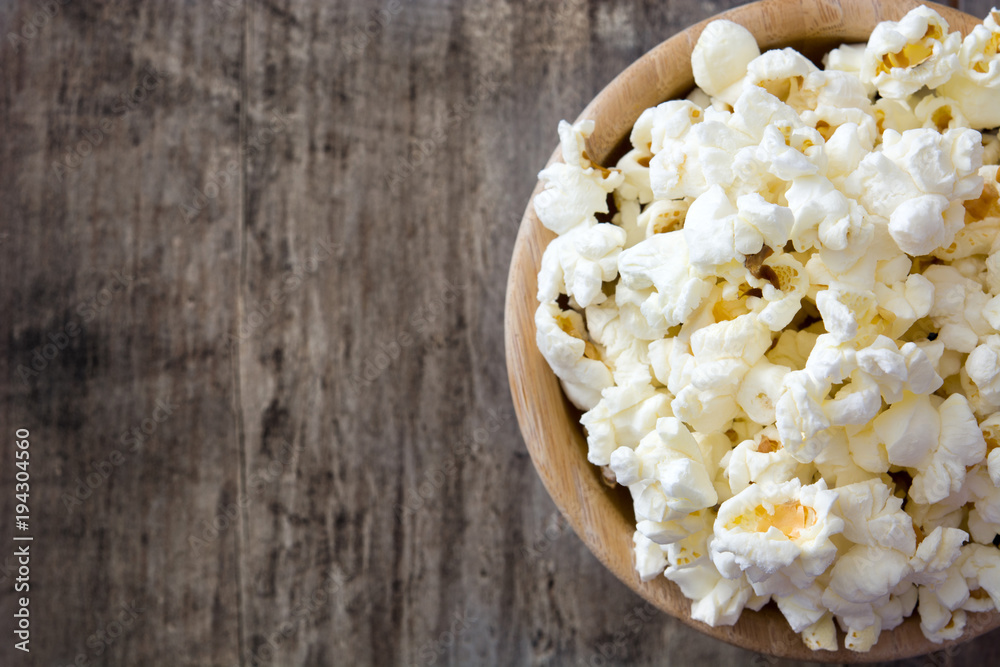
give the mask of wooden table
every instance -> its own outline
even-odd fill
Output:
[[[43,665],[780,664],[710,639],[647,607],[598,563],[562,521],[531,466],[513,417],[502,348],[503,297],[509,257],[523,206],[554,144],[557,120],[573,117],[613,76],[656,43],[734,2],[417,2],[69,2],[54,0],[0,5],[0,203],[0,269],[1,523],[0,580],[0,665]],[[30,656],[13,648],[15,545],[30,544]],[[18,428],[30,431],[30,528],[14,529],[14,436]],[[996,635],[910,665],[995,664],[1000,656]],[[963,8],[983,16],[991,3],[976,0]]]

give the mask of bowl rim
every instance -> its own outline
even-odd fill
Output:
[[[509,384],[521,432],[533,463],[549,495],[586,546],[616,577],[653,605],[703,633],[740,647],[777,657],[827,662],[871,662],[919,656],[966,642],[1000,626],[1000,612],[968,613],[965,632],[958,639],[935,644],[923,637],[916,612],[894,630],[883,632],[869,653],[856,653],[843,648],[843,632],[838,629],[838,651],[811,651],[771,603],[759,612],[745,611],[734,626],[711,627],[690,618],[690,604],[674,583],[661,576],[642,583],[633,566],[632,541],[634,518],[625,516],[611,493],[600,483],[598,468],[586,460],[587,445],[580,426],[555,377],[535,345],[534,313],[536,309],[537,274],[543,249],[555,235],[539,223],[532,203],[543,187],[539,181],[530,196],[516,239],[509,271],[505,303],[504,338]],[[882,3],[877,0],[763,0],[731,9],[690,26],[654,47],[613,79],[585,108],[577,120],[594,119],[598,122],[587,148],[599,163],[623,140],[643,109],[679,96],[694,85],[689,66],[691,51],[702,30],[711,20],[724,19],[745,25],[757,38],[762,50],[802,42],[842,43],[866,40],[876,22],[897,19],[916,6],[926,5],[938,11],[954,29],[965,34],[981,20],[950,7],[912,0]],[[562,160],[558,145],[546,165]],[[686,63],[671,73],[669,62]],[[601,123],[606,116],[617,120]],[[563,409],[546,409],[561,404]]]

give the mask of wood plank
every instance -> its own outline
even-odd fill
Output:
[[[224,529],[203,551],[193,551],[188,542],[237,492],[233,368],[226,336],[233,330],[239,255],[235,242],[240,212],[239,188],[223,187],[189,223],[181,212],[219,169],[238,157],[241,30],[220,24],[208,5],[58,4],[31,39],[16,42],[7,38],[43,5],[23,1],[2,16],[0,184],[7,236],[0,250],[0,308],[9,327],[0,341],[4,437],[21,427],[31,430],[33,559],[31,664],[70,664],[81,656],[91,664],[215,664],[237,659],[236,532]],[[0,643],[0,664],[26,664],[7,632],[15,596],[7,580],[0,589],[6,639]],[[6,556],[13,497],[7,492],[12,454],[3,448],[4,492],[0,501]],[[23,383],[18,371],[39,347],[54,358]],[[134,600],[137,617],[118,627],[119,617]],[[137,427],[144,441],[125,433]]]

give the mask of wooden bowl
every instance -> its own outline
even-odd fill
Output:
[[[534,319],[538,272],[543,251],[555,235],[542,226],[534,213],[533,200],[543,186],[539,182],[527,206],[515,244],[506,293],[505,340],[509,380],[522,434],[535,466],[550,495],[589,549],[621,580],[655,606],[707,634],[742,647],[780,657],[836,662],[869,662],[903,658],[935,651],[970,639],[1000,626],[1000,612],[969,614],[965,634],[953,643],[933,644],[922,635],[916,613],[893,631],[883,633],[871,651],[860,655],[842,648],[835,652],[809,650],[790,628],[773,603],[758,612],[745,611],[736,626],[713,628],[691,619],[689,601],[664,577],[642,583],[634,569],[632,536],[636,525],[627,489],[609,489],[601,482],[599,469],[586,461],[587,445],[575,410],[564,397],[559,382],[536,347]],[[874,0],[765,0],[726,12],[718,16],[742,24],[754,34],[762,50],[791,46],[814,58],[840,43],[865,42],[878,21],[898,19],[919,3],[909,0],[881,3]],[[661,43],[614,79],[584,110],[579,118],[596,120],[596,129],[588,142],[588,152],[599,163],[604,163],[627,138],[641,111],[664,101],[685,96],[693,86],[689,57],[706,20]],[[979,19],[944,6],[933,5],[954,30],[967,34]],[[548,163],[562,159],[558,147]]]

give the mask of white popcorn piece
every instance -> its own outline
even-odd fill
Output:
[[[677,103],[686,106],[664,110],[664,119],[653,126],[652,144],[655,155],[650,162],[650,183],[654,196],[659,199],[679,199],[698,196],[714,185],[730,186],[735,178],[733,155],[740,149],[754,144],[756,139],[730,126],[731,114],[709,108],[702,111],[690,102]],[[679,139],[670,137],[675,132],[683,132]],[[657,150],[657,141],[662,141],[662,148]],[[689,128],[683,129],[684,122],[691,123]]]
[[[927,395],[908,394],[904,399],[894,404],[875,418],[873,426],[879,439],[885,446],[889,463],[917,470],[908,494],[918,503],[926,504],[939,502],[960,489],[965,481],[966,467],[979,461],[985,456],[985,442],[968,402],[963,395],[954,394],[937,406]]]
[[[812,650],[816,651],[821,650],[833,651],[837,650],[837,636],[832,614],[827,612],[815,623],[802,631],[803,642]]]
[[[588,331],[601,359],[611,369],[616,385],[638,384],[644,385],[652,383],[652,374],[648,350],[649,346],[648,341],[635,338],[622,321],[617,306],[612,298],[597,306],[591,306],[586,309],[585,315]]]
[[[873,334],[877,335],[878,331],[872,329],[876,324],[876,319],[880,319],[877,308],[877,299],[873,292],[847,289],[829,289],[818,292],[816,296],[816,305],[822,316],[824,325],[834,341],[844,343],[857,338],[863,338]]]
[[[606,297],[602,290],[602,283],[612,281],[618,276],[618,259],[626,239],[626,230],[611,224],[597,224],[592,226],[580,226],[553,240],[547,247],[544,253],[538,279],[539,289],[537,297],[539,301],[555,301],[561,293],[572,297],[581,308],[603,302]]]
[[[984,437],[987,448],[987,472],[994,486],[1000,488],[1000,412],[996,412],[985,419],[981,421],[979,425]]]
[[[562,120],[559,125],[560,143],[564,162],[551,165],[539,173],[539,179],[547,184],[545,189],[534,198],[535,211],[543,225],[557,234],[563,234],[578,226],[596,223],[595,214],[609,212],[607,201],[608,195],[623,183],[624,177],[618,170],[608,170],[594,164],[586,154],[585,141],[593,132],[595,122],[588,120],[572,125]]]
[[[712,282],[696,274],[689,260],[687,237],[683,231],[675,231],[662,234],[656,234],[621,253],[618,259],[617,271],[621,273],[622,284],[633,290],[653,290],[640,306],[641,311],[651,326],[671,327],[685,322],[712,290]]]
[[[785,195],[796,220],[790,236],[796,250],[801,252],[813,247],[821,247],[833,252],[824,254],[823,259],[834,259],[834,267],[842,271],[851,267],[866,252],[873,238],[873,229],[862,208],[854,201],[835,188],[833,183],[822,175],[797,177]]]
[[[969,511],[969,525],[971,530],[975,522],[980,542],[991,543],[998,532],[997,527],[1000,522],[1000,489],[993,483],[986,467],[978,465],[968,472],[965,489],[968,493],[968,499],[973,502],[973,509]]]
[[[747,64],[746,85],[759,86],[778,99],[800,112],[805,109],[813,107],[808,98],[815,95],[803,95],[806,78],[819,71],[814,64],[792,48],[768,51]]]
[[[889,405],[902,399],[905,391],[917,394],[929,394],[937,390],[943,382],[925,351],[912,342],[907,342],[900,348],[887,336],[879,336],[872,344],[858,351],[856,355],[859,370],[876,382],[882,397]]]
[[[805,109],[800,109],[801,117],[806,124],[816,129],[825,140],[829,141],[837,129],[846,124],[852,124],[861,146],[872,147],[877,139],[878,125],[866,87],[856,75],[834,71],[815,71],[807,76],[797,98],[790,102],[794,107],[796,103],[805,105]]]
[[[779,484],[753,484],[721,505],[714,526],[716,538],[710,546],[712,560],[723,576],[734,579],[744,572],[751,582],[760,581],[797,561],[807,576],[816,577],[826,569],[836,556],[836,548],[829,538],[843,530],[844,522],[831,511],[838,494],[828,489],[823,481],[804,486],[796,479]]]
[[[806,126],[795,110],[759,86],[748,86],[742,93],[734,106],[733,114],[727,126],[749,139],[746,145],[757,145],[762,141],[768,129],[776,129],[783,138],[786,132],[790,138],[793,131]]]
[[[637,521],[637,530],[652,541],[665,547],[670,547],[689,538],[693,534],[699,531],[705,522],[703,516],[706,512],[699,511],[684,515],[677,519],[668,521],[655,521],[647,519],[641,519]],[[636,511],[656,510],[661,511],[658,503],[662,502],[662,490],[655,486],[655,482],[651,479],[637,483],[634,504]],[[668,548],[665,552],[670,563],[671,553]]]
[[[754,592],[744,578],[733,579],[723,578],[716,573],[717,578],[714,586],[703,596],[692,597],[691,617],[713,627],[735,624],[744,608],[749,606]],[[679,583],[679,579],[669,574],[667,578]]]
[[[965,396],[953,394],[939,406],[941,429],[939,441],[930,458],[917,468],[921,471],[915,476],[908,494],[918,503],[937,503],[960,490],[965,481],[966,468],[983,459],[987,448],[982,433]]]
[[[654,199],[650,183],[649,166],[651,155],[648,151],[640,149],[634,149],[623,155],[614,168],[623,175],[623,182],[615,191],[615,197],[624,200],[635,201],[641,204],[648,204]]]
[[[791,323],[802,307],[802,301],[806,296],[810,286],[808,272],[791,254],[783,253],[774,258],[766,260],[765,266],[770,270],[773,280],[751,277],[748,282],[761,289],[760,311],[755,310],[758,320],[774,332],[781,331]]]
[[[997,127],[1000,123],[1000,61],[997,51],[1000,40],[1000,30],[992,12],[982,25],[976,25],[963,41],[959,51],[959,68],[955,75],[940,88],[941,93],[953,97],[960,102],[968,117],[967,126],[977,129]]]
[[[965,365],[965,369],[969,377],[975,384],[979,392],[979,396],[986,408],[1000,409],[1000,335],[990,335],[968,355]]]
[[[980,337],[990,334],[990,328],[983,315],[989,297],[983,292],[980,284],[976,281],[966,278],[954,267],[943,265],[931,265],[922,273],[934,286],[934,303],[929,314],[939,331],[939,339],[947,349],[968,353],[973,351],[977,345]]]
[[[743,377],[736,398],[740,407],[752,421],[763,426],[773,424],[775,420],[775,406],[781,395],[781,389],[784,377],[791,369],[787,367],[774,364],[765,358],[757,361]]]
[[[851,122],[845,122],[834,129],[832,133],[825,141],[824,150],[827,160],[827,168],[825,176],[832,182],[835,187],[842,190],[846,180],[858,167],[863,159],[874,147],[874,137],[869,138],[864,134],[858,124]]]
[[[1000,551],[996,547],[977,544],[969,544],[962,547],[959,562],[961,575],[966,579],[970,590],[970,597],[963,606],[966,611],[981,612],[1000,608]]]
[[[677,570],[691,568],[706,564],[712,567],[708,554],[708,542],[712,537],[712,527],[714,520],[714,513],[710,510],[702,510],[690,514],[681,521],[685,526],[685,534],[683,538],[664,545],[664,552],[667,558],[668,566],[673,570]]]
[[[743,257],[737,253],[735,246],[735,219],[738,212],[720,186],[713,186],[693,202],[688,211],[683,232],[691,265],[702,275],[710,275],[718,272],[721,267],[731,262],[742,263]]]
[[[670,396],[665,392],[657,390],[651,386],[630,385],[626,386],[612,386],[605,389],[599,402],[581,417],[581,422],[587,430],[587,439],[589,447],[588,459],[591,463],[601,466],[610,464],[610,454],[620,446],[635,448],[644,436],[654,429],[657,420],[661,417],[670,416]]]
[[[744,440],[724,457],[725,465],[724,474],[734,495],[742,492],[752,484],[775,483],[783,483],[797,477],[806,470],[805,466],[793,458],[783,449],[776,430],[773,426],[763,430],[752,439]]]
[[[691,362],[680,375],[671,377],[668,386],[676,397],[672,403],[674,414],[698,431],[709,432],[720,429],[735,416],[737,409],[736,396],[743,378],[752,366],[760,360],[771,343],[770,331],[750,314],[727,321],[720,322],[697,329],[690,338]]]
[[[862,43],[844,44],[827,52],[824,56],[822,62],[826,71],[839,71],[852,74],[859,78],[864,60],[864,55],[866,44]]]
[[[940,416],[928,396],[911,394],[888,408],[876,417],[873,423],[874,430],[880,441],[885,447],[889,462],[894,465],[916,469],[928,459],[938,443],[938,437],[940,433]]]
[[[661,575],[666,567],[667,563],[663,548],[650,540],[637,530],[633,536],[636,559],[635,568],[642,581],[650,581]]]
[[[855,544],[897,550],[909,559],[916,553],[916,536],[912,520],[908,514],[902,510],[902,499],[895,496],[890,488],[878,479],[869,479],[865,481],[838,487],[837,513],[844,519],[843,536]]]
[[[828,612],[822,601],[823,588],[814,582],[807,587],[794,589],[787,594],[773,596],[779,609],[794,632],[801,633],[820,621]]]
[[[677,419],[669,417],[657,420],[655,430],[643,438],[634,450],[627,446],[620,447],[611,454],[610,465],[620,483],[628,485],[633,494],[638,518],[655,522],[673,521],[716,504],[717,496],[697,442],[684,425]]]
[[[782,444],[794,458],[804,463],[812,462],[829,442],[830,436],[826,431],[832,424],[824,410],[822,404],[830,388],[830,382],[819,382],[806,370],[789,372],[784,378],[781,395],[775,407],[776,417],[776,425]]]
[[[934,285],[921,274],[909,274],[896,281],[889,280],[887,276],[875,283],[874,290],[881,313],[892,314],[888,334],[891,338],[899,338],[918,320],[928,315],[933,304],[934,296]],[[903,255],[899,256],[906,261],[908,271],[909,261]]]
[[[862,79],[875,85],[881,95],[887,98],[902,98],[912,94],[924,86],[934,88],[946,82],[959,67],[958,51],[961,45],[961,34],[948,32],[948,23],[936,12],[924,5],[913,9],[898,22],[883,22],[877,25],[868,41],[860,74]]]
[[[660,153],[673,142],[683,141],[693,127],[705,120],[704,108],[689,101],[670,100],[644,112],[643,117],[649,114],[648,150],[653,155]],[[645,137],[644,131],[640,136]]]
[[[582,317],[574,311],[562,311],[556,303],[541,303],[535,313],[536,344],[553,371],[560,380],[569,399],[581,410],[590,410],[601,400],[601,391],[614,385],[611,372],[601,360],[592,345],[588,348]]]
[[[963,226],[964,210],[960,204],[952,205],[947,198],[941,195],[923,195],[901,202],[890,216],[889,231],[901,251],[913,256],[929,254],[933,251],[952,242],[956,232]]]
[[[692,71],[697,86],[710,96],[720,97],[728,102],[733,103],[739,94],[741,80],[745,76],[748,64],[760,55],[756,40],[746,28],[727,20],[719,20],[709,23],[704,29],[694,47],[691,58]]]
[[[680,230],[683,228],[690,202],[683,200],[658,200],[653,202],[643,210],[638,219],[638,226],[645,230],[645,238],[649,238],[656,234],[664,234]]]
[[[836,488],[866,480],[871,478],[871,474],[856,464],[850,453],[850,439],[845,426],[835,426],[827,431],[827,443],[814,459],[812,463],[818,473],[831,487]],[[827,405],[826,409],[834,421],[841,421]],[[838,397],[842,394],[843,390],[838,393]],[[848,422],[852,420],[842,420]]]
[[[943,132],[949,129],[964,128],[970,127],[970,123],[963,113],[960,102],[949,97],[939,94],[930,94],[919,101],[914,109],[914,114],[923,128],[933,129],[939,132]]]
[[[818,338],[817,334],[811,332],[790,330],[782,331],[773,347],[766,354],[767,359],[774,364],[788,367],[793,370],[800,370],[804,369],[813,347]]]
[[[873,116],[875,117],[877,129],[881,135],[887,130],[891,130],[901,134],[906,131],[922,127],[922,122],[917,117],[913,108],[906,99],[894,99],[882,97],[873,104]]]
[[[789,208],[770,203],[757,193],[740,196],[737,201],[737,209],[738,213],[734,222],[734,243],[736,251],[744,256],[759,253],[765,244],[772,249],[783,248],[788,241],[795,219],[794,215]]]

